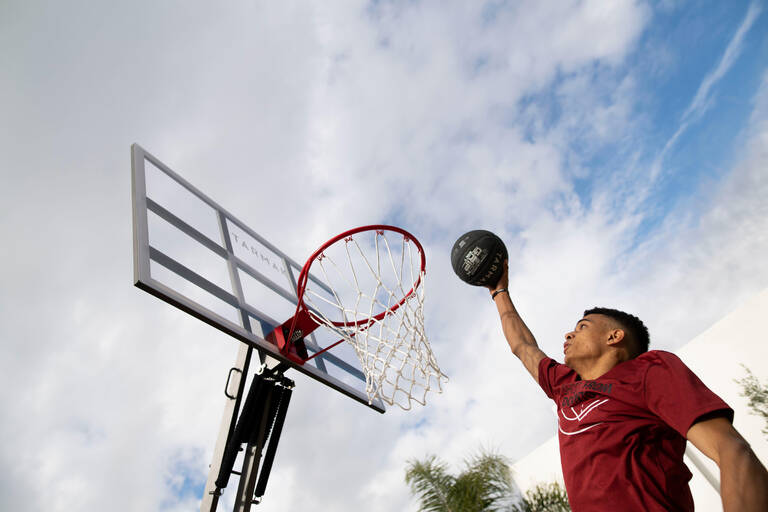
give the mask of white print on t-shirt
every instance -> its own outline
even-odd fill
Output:
[[[560,408],[558,416],[558,429],[565,435],[573,435],[582,433],[603,423],[601,422],[576,430],[567,429],[570,431],[563,430],[563,425],[578,427],[582,420],[591,412],[610,400],[606,398],[601,400],[592,400],[580,404],[580,407],[564,407]]]

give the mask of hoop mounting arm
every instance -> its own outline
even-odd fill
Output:
[[[297,311],[296,315],[277,327],[264,338],[275,345],[281,353],[296,363],[303,364],[309,359],[304,339],[319,326],[303,308]]]

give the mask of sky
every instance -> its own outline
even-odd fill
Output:
[[[768,152],[768,17],[764,1],[535,1],[439,2],[435,1],[259,2],[54,2],[4,0],[0,5],[0,145],[2,157],[0,283],[0,402],[2,406],[0,506],[4,510],[189,510],[198,508],[224,405],[222,390],[239,342],[133,286],[130,145],[138,143],[294,259],[302,262],[324,239],[349,228],[372,223],[396,223],[418,236],[427,253],[426,329],[437,360],[451,381],[422,408],[379,414],[295,372],[296,387],[262,510],[416,511],[404,478],[406,461],[437,454],[458,470],[466,457],[486,446],[516,461],[551,437],[556,427],[549,402],[507,348],[488,292],[465,285],[452,274],[448,257],[455,238],[472,229],[489,229],[503,238],[509,250],[511,296],[545,353],[560,358],[563,338],[587,307],[608,305],[638,314],[650,328],[653,349],[675,350],[768,286]]]

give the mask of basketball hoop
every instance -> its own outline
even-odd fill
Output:
[[[370,225],[349,230],[331,239],[314,252],[302,269],[297,282],[298,302],[294,316],[267,336],[288,358],[303,363],[346,341],[354,348],[365,377],[367,395],[370,403],[377,397],[390,405],[397,405],[406,410],[410,409],[412,400],[425,405],[427,392],[435,387],[441,393],[443,379],[448,380],[438,366],[426,336],[423,319],[425,266],[426,260],[423,248],[416,238],[401,228],[384,225]],[[342,338],[309,356],[304,340],[312,331],[322,326]]]

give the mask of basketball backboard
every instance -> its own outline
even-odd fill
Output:
[[[302,364],[286,357],[264,337],[277,326],[292,316],[296,307],[296,280],[303,266],[288,256],[137,144],[132,145],[132,179],[134,243],[134,285],[139,287],[256,349],[263,359],[268,356],[379,412],[384,412],[384,404],[378,397],[370,403],[365,390],[365,378],[353,348],[344,343]],[[335,341],[331,331],[318,330],[304,341],[310,356]],[[315,276],[309,276],[317,288],[331,290]]]

